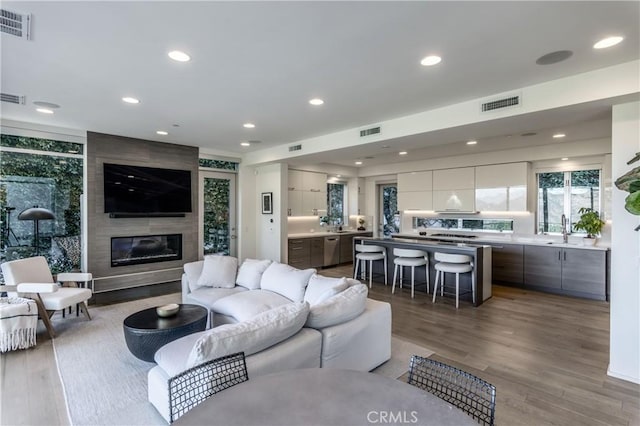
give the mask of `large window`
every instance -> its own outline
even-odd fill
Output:
[[[22,258],[38,254],[46,256],[53,273],[80,269],[81,252],[80,245],[80,200],[83,189],[83,144],[35,138],[21,137],[2,134],[0,140],[1,151],[0,156],[0,262]],[[24,217],[20,218],[20,213],[34,207],[45,208],[53,214],[54,219],[38,220],[37,233],[34,220]]]
[[[584,207],[600,211],[601,200],[600,183],[600,170],[594,169],[565,172],[550,172],[537,174],[538,184],[537,233],[562,233],[562,215],[564,214],[569,223],[568,228],[569,233],[573,231],[573,224],[579,220],[578,210]]]

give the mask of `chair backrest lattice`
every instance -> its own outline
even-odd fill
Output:
[[[184,414],[211,396],[228,388],[248,380],[244,351],[209,361],[185,371],[169,379],[169,402],[170,422],[172,423]]]
[[[437,361],[415,355],[411,357],[408,383],[427,391],[464,411],[480,423],[486,425],[493,425],[495,420],[496,390],[495,386],[467,372]]]

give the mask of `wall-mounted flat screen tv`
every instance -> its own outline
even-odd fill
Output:
[[[187,170],[179,170],[104,163],[104,213],[162,214],[191,212],[191,172]]]

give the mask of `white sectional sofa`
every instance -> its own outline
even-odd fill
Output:
[[[181,338],[162,347],[155,355],[156,366],[148,373],[148,390],[149,400],[165,419],[169,420],[169,399],[167,382],[169,378],[204,362],[236,352],[245,352],[249,378],[295,368],[338,368],[368,371],[391,358],[391,309],[389,304],[367,298],[368,288],[356,280],[345,278],[328,278],[317,275],[315,269],[299,270],[290,266],[267,260],[246,259],[239,268],[234,257],[208,256],[205,260],[185,264],[182,280],[182,302],[205,306],[210,312],[210,329]]]

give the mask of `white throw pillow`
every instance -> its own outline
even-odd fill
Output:
[[[191,292],[195,291],[197,289],[201,287],[197,284],[198,280],[202,273],[204,261],[197,261],[184,264],[183,268],[188,280],[188,285]]]
[[[212,329],[196,341],[189,355],[186,368],[190,368],[205,362],[224,356],[239,352],[244,352],[246,356],[259,352],[285,340],[297,333],[304,325],[309,312],[309,303],[304,302],[300,303],[290,303],[262,313],[247,321],[234,324],[227,324]]]
[[[207,256],[204,260],[202,273],[197,282],[197,286],[202,286],[226,288],[231,288],[235,287],[237,268],[237,258],[229,256]]]
[[[289,265],[273,262],[263,273],[260,285],[261,289],[275,292],[295,302],[299,302],[303,301],[306,287],[310,278],[317,270],[311,269],[300,270]]]
[[[331,278],[313,274],[310,279],[304,295],[304,301],[309,302],[310,306],[314,306],[343,291],[349,287],[346,277],[338,278]]]
[[[367,286],[363,284],[359,284],[350,287],[342,292],[311,308],[305,326],[312,328],[319,329],[343,323],[351,320],[357,317],[365,310],[366,306],[368,290]]]
[[[250,291],[244,291],[228,296],[222,298],[214,302],[211,306],[211,310],[218,314],[232,317],[239,322],[249,320],[257,315],[282,305],[292,303],[289,299],[279,294],[266,290],[258,289]]]
[[[236,280],[236,284],[251,290],[259,289],[262,275],[272,262],[271,260],[245,259],[240,268]]]

